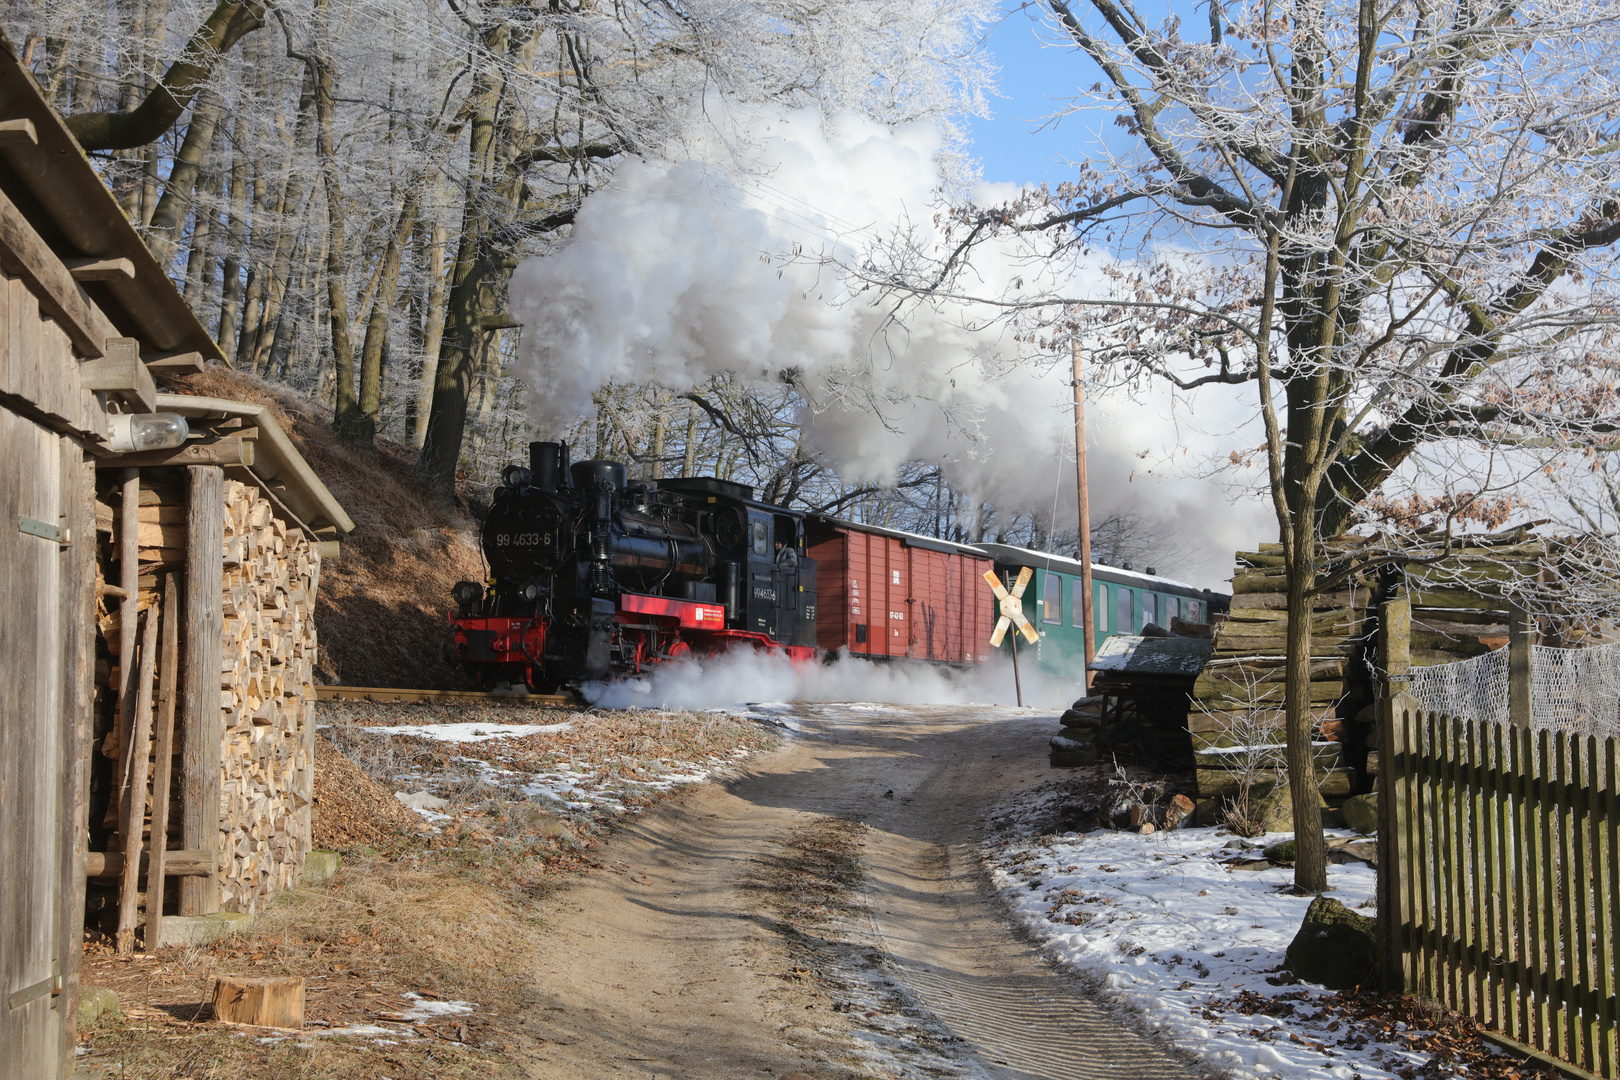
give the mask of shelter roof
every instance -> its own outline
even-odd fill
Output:
[[[197,353],[197,361],[223,359],[217,346],[160,266],[31,74],[19,61],[12,43],[0,33],[0,179],[0,195],[11,204],[51,251],[69,268],[88,260],[117,263],[117,271],[89,280],[80,279],[78,285],[122,335],[140,340],[149,367],[179,360],[166,354]]]
[[[1089,670],[1137,676],[1197,677],[1213,652],[1212,642],[1207,639],[1176,637],[1154,637],[1115,635],[1104,641],[1098,648]]]

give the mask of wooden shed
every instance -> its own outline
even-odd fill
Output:
[[[197,370],[220,354],[4,39],[0,36],[0,743],[0,1080],[51,1078],[71,1073],[92,834],[98,875],[114,875],[124,928],[132,928],[144,876],[136,844],[158,847],[146,861],[162,866],[171,824],[183,856],[170,865],[185,876],[172,901],[175,912],[200,916],[227,904],[249,908],[297,874],[297,831],[297,791],[309,792],[308,671],[315,637],[308,627],[323,546],[353,527],[276,425],[252,405],[161,395],[163,373]],[[182,446],[131,453],[143,425],[158,444],[179,431],[178,416],[188,417],[191,434]],[[223,811],[250,806],[245,829]]]

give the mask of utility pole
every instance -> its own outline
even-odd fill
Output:
[[[1077,328],[1072,344],[1073,377],[1072,382],[1076,452],[1079,541],[1079,560],[1082,566],[1081,579],[1082,599],[1081,606],[1085,661],[1084,684],[1089,691],[1093,677],[1089,667],[1095,656],[1095,644],[1091,563],[1091,543],[1089,535],[1089,509],[1086,442],[1082,377],[1082,350]]]
[[[1015,630],[1010,636],[1010,642],[1013,670],[1015,681],[1015,692],[1017,705],[1022,709],[1023,705],[1018,660],[1018,651],[1017,640],[1020,634]],[[1009,589],[1013,586],[1012,576],[1009,571],[1006,577],[1006,584]],[[1017,602],[1022,603],[1021,596]]]

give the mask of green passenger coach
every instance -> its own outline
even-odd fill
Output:
[[[1037,667],[1046,674],[1083,681],[1084,641],[1081,598],[1082,564],[1076,560],[1006,544],[982,543],[976,546],[994,560],[996,572],[1007,582],[1014,581],[1022,568],[1029,567],[1034,573],[1022,597],[1025,615],[1040,634],[1040,642],[1032,646],[1020,640],[1018,647],[1026,655],[1033,650]],[[1094,641],[1098,646],[1114,635],[1137,635],[1150,623],[1169,630],[1173,619],[1192,624],[1209,624],[1212,614],[1228,610],[1230,596],[1157,575],[1093,563],[1092,571]],[[995,605],[993,595],[985,588],[985,604]],[[1011,650],[1010,635],[1002,650]]]

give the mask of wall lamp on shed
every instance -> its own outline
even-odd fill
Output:
[[[109,416],[109,448],[116,453],[124,453],[177,448],[183,445],[189,434],[189,426],[184,416],[169,411],[137,414],[116,414]]]

